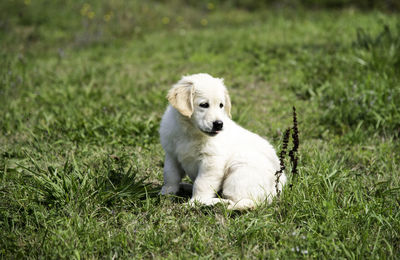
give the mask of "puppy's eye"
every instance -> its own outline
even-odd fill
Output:
[[[223,108],[223,106],[224,106],[221,102],[219,106],[221,107],[219,108]]]
[[[209,103],[201,103],[199,106],[203,108],[208,108],[209,107]]]

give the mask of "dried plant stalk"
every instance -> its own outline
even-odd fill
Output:
[[[281,192],[279,189],[279,180],[284,171],[286,167],[285,168],[284,160],[286,156],[286,152],[288,147],[291,130],[292,132],[292,136],[293,146],[289,153],[290,162],[292,166],[292,170],[291,172],[293,176],[297,175],[298,155],[299,141],[298,132],[299,134],[298,127],[297,116],[295,107],[293,105],[293,127],[287,128],[284,134],[283,141],[282,149],[279,156],[280,162],[280,169],[275,174],[276,178],[275,183],[276,193],[279,198]],[[290,187],[291,189],[293,185],[291,182]]]
[[[298,130],[297,116],[295,107],[293,105],[293,133],[292,131],[293,148],[289,151],[289,155],[292,167],[292,171],[293,179],[297,174],[298,154],[299,143]],[[293,185],[293,184],[291,182],[290,187],[291,189]]]
[[[280,194],[279,185],[279,180],[282,174],[285,169],[284,159],[285,159],[287,149],[289,141],[290,134],[291,128],[287,128],[284,134],[283,141],[282,149],[279,156],[280,162],[280,170],[279,170],[275,173],[276,179],[275,187],[276,189],[276,193],[279,198]]]

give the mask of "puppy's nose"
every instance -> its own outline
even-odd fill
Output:
[[[217,120],[213,122],[213,129],[214,131],[218,131],[222,130],[223,126],[223,122],[221,120]]]

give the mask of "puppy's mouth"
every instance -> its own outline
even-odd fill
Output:
[[[215,136],[223,130],[214,131],[212,130],[213,131],[209,131],[201,130],[201,131],[209,136]]]

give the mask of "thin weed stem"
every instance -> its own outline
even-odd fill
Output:
[[[289,152],[290,161],[292,166],[292,172],[293,178],[297,175],[298,155],[299,140],[298,133],[298,127],[296,110],[294,106],[293,107],[293,128],[292,136],[293,146],[291,150]],[[291,189],[293,185],[293,184],[291,182],[290,187]]]
[[[286,154],[289,141],[290,134],[291,128],[287,128],[284,134],[282,149],[279,156],[280,162],[280,170],[279,170],[275,173],[276,179],[275,185],[276,191],[277,196],[279,197],[281,192],[279,188],[279,180],[282,174],[285,169],[284,159],[285,159]]]
[[[290,133],[292,132],[292,138],[293,146],[289,153],[290,163],[292,166],[291,172],[293,176],[297,175],[298,156],[299,140],[299,135],[297,117],[296,110],[293,105],[293,126],[286,129],[285,133],[284,133],[282,149],[279,156],[280,162],[280,168],[275,174],[276,177],[275,184],[276,193],[279,198],[281,191],[279,188],[279,182],[280,178],[284,171],[286,167],[284,162],[286,155],[290,137]],[[293,185],[291,182],[290,187],[291,189]]]

